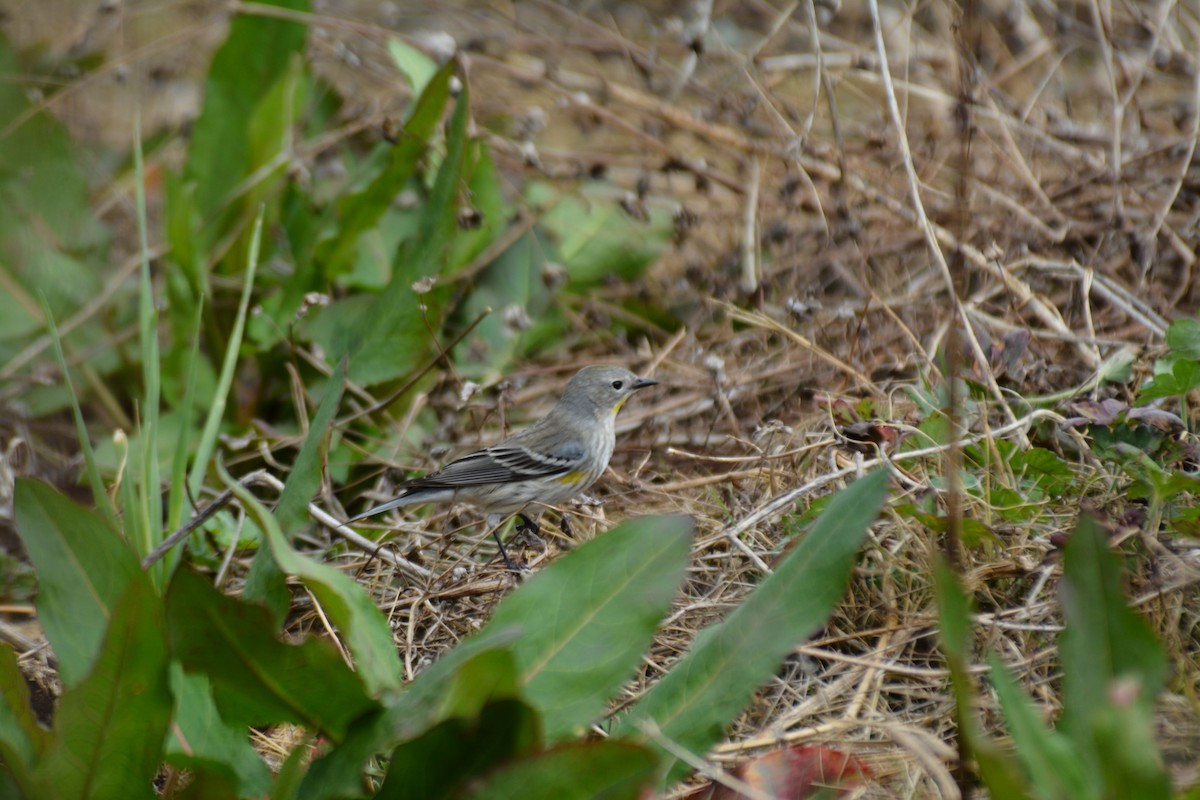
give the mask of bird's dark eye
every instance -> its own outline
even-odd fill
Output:
[[[612,382],[612,387],[616,390],[621,390],[623,387],[623,383],[620,379]]]

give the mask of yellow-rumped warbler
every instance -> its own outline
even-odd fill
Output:
[[[405,505],[442,502],[465,502],[482,510],[507,566],[514,570],[497,532],[504,515],[520,513],[522,528],[536,534],[541,508],[565,502],[588,488],[606,469],[615,445],[615,416],[635,391],[659,383],[655,380],[640,378],[625,368],[610,366],[587,366],[572,376],[554,409],[530,427],[498,443],[458,459],[430,474],[400,483],[401,495],[351,518],[349,523]]]

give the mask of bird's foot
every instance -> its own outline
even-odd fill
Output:
[[[563,513],[561,517],[560,528],[563,534],[567,537],[574,540],[575,536],[567,514]]]
[[[498,547],[500,556],[508,570],[518,575],[522,575],[530,571],[528,567],[512,560],[509,556],[503,542],[500,537],[498,530],[493,529],[492,533]]]

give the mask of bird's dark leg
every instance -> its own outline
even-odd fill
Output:
[[[564,535],[571,539],[575,538],[572,528],[570,524],[568,516],[564,511],[561,516],[560,528]]]
[[[499,527],[492,529],[492,534],[498,546],[500,555],[507,569],[515,573],[521,573],[523,568],[511,560],[507,553],[503,543],[499,534]]]

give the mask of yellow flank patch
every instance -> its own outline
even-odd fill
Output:
[[[584,477],[584,473],[581,471],[571,471],[558,479],[560,483],[567,484],[572,484],[580,482]]]

